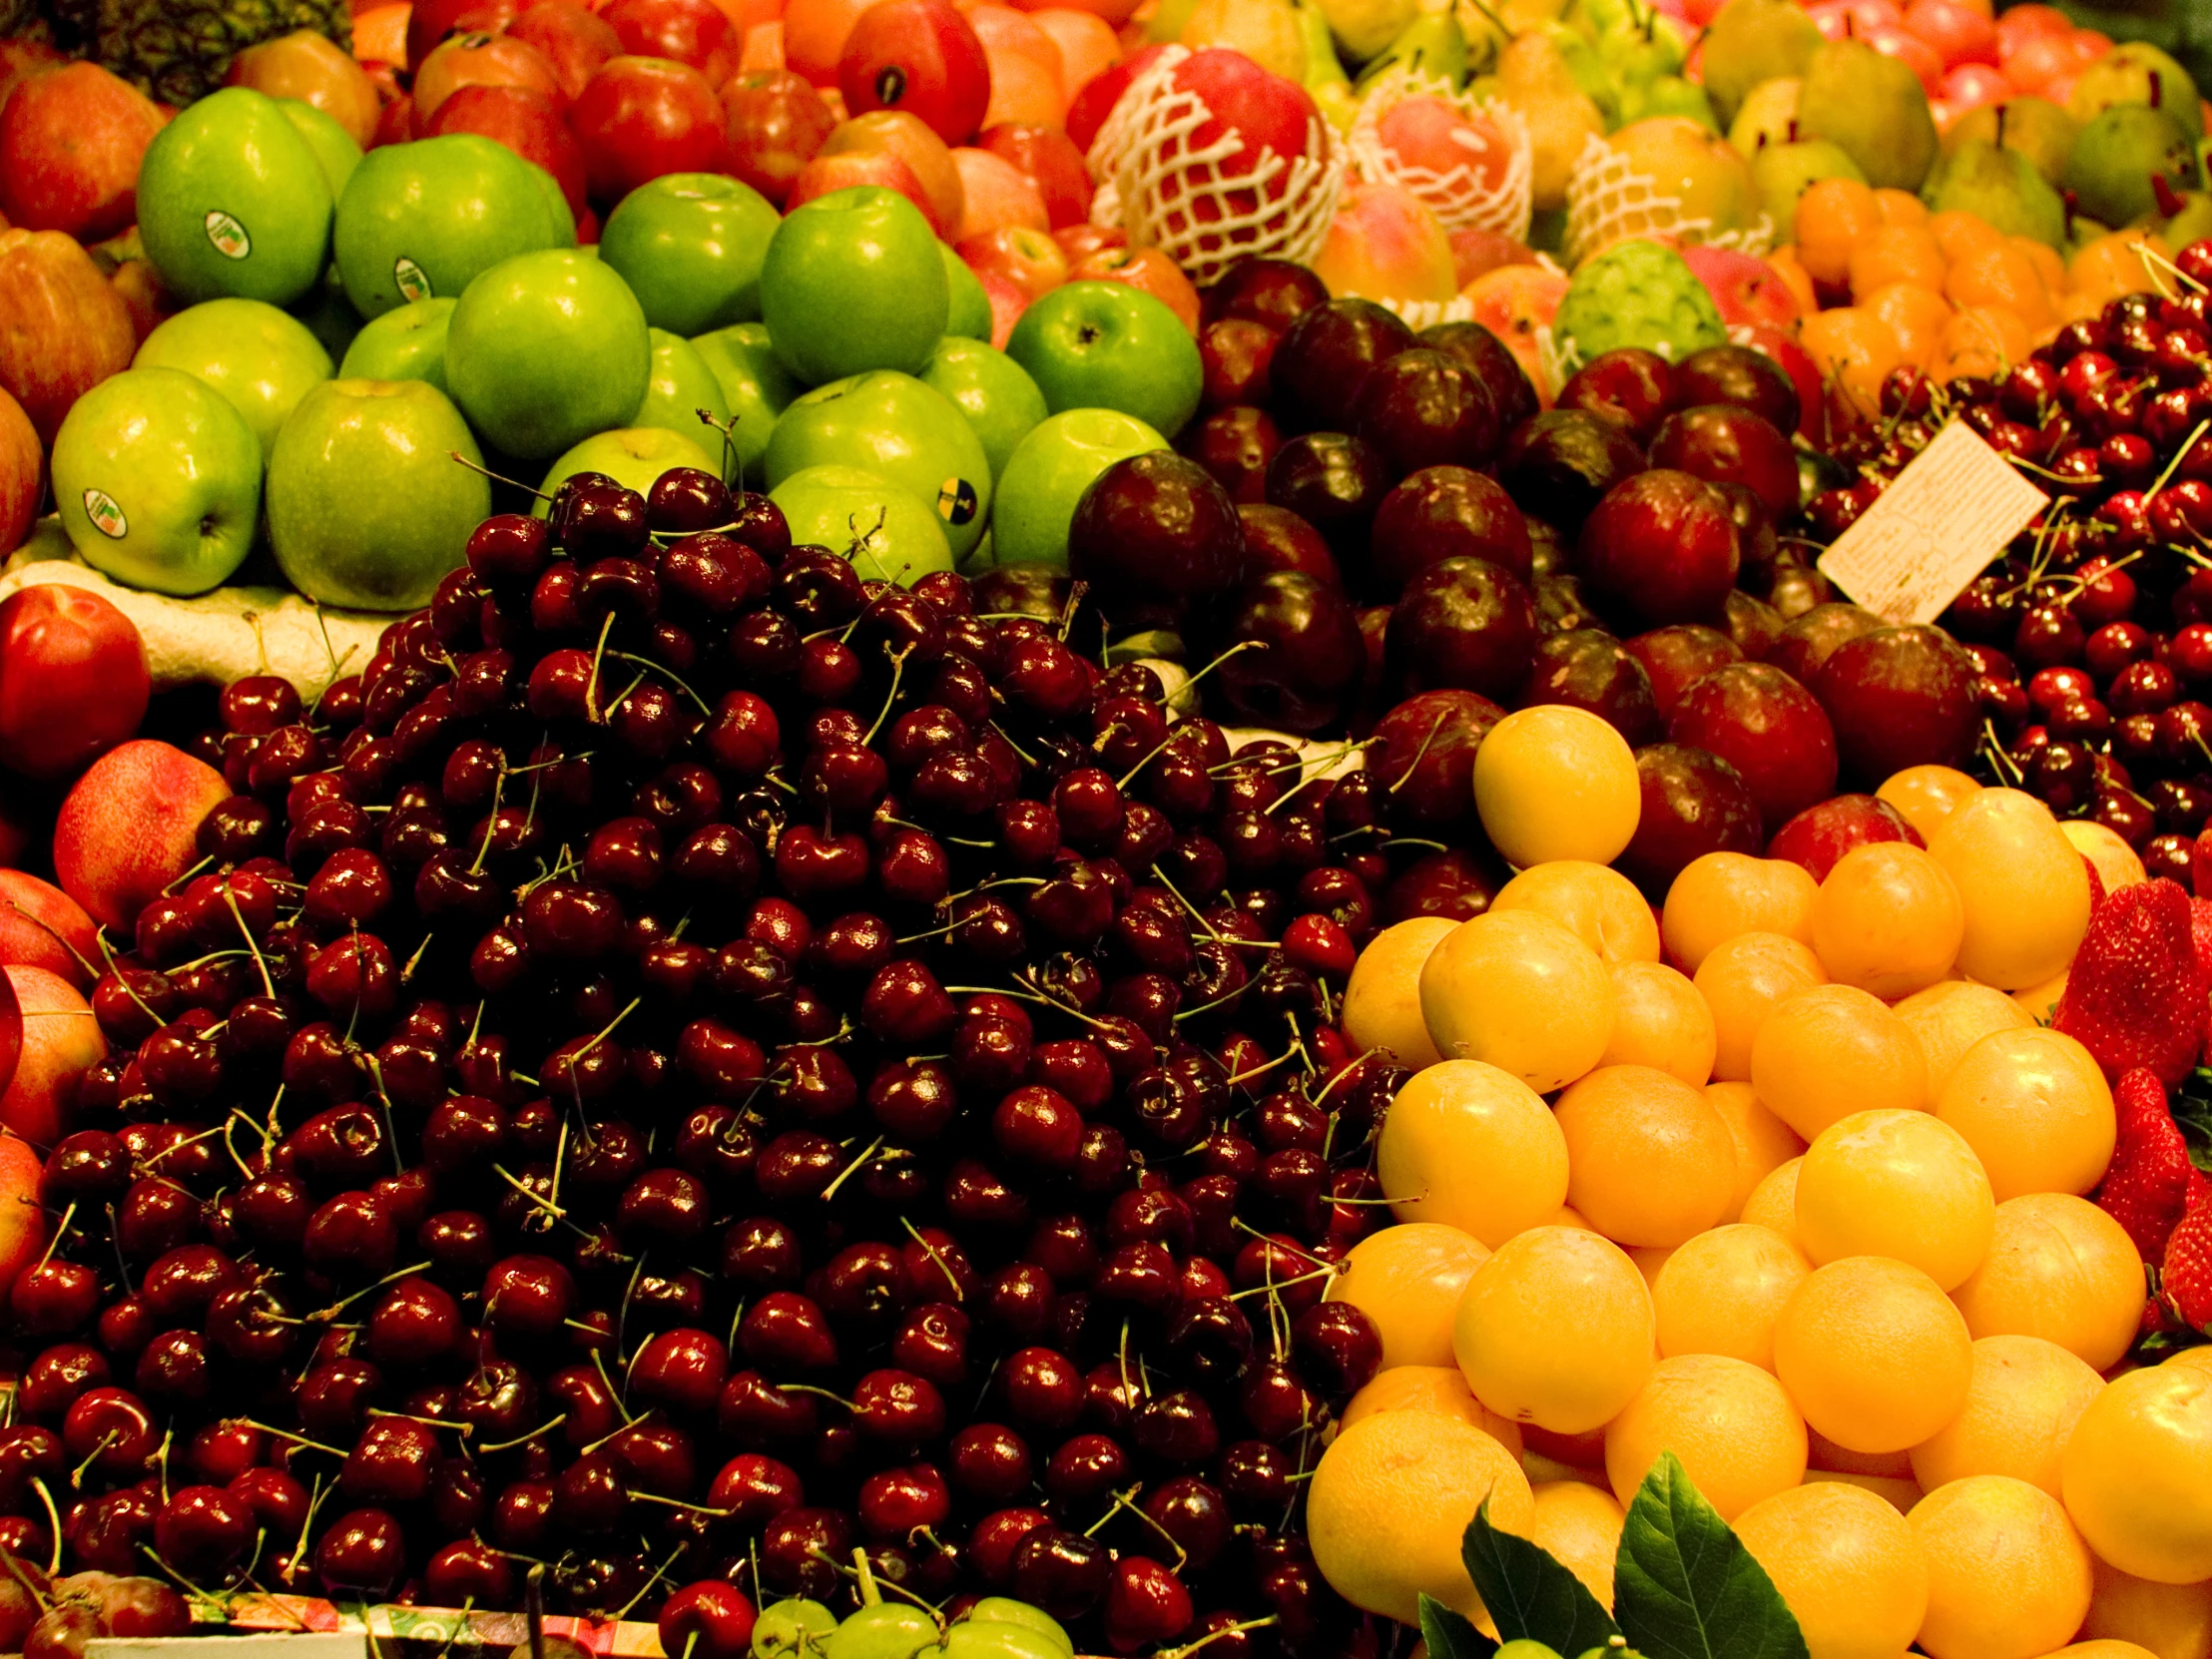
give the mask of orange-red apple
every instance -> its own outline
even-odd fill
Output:
[[[76,241],[58,231],[0,230],[0,385],[19,401],[43,443],[50,445],[65,413],[84,390],[129,366],[137,345],[129,310],[94,261]]]

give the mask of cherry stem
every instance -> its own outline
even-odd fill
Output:
[[[91,1465],[118,1437],[118,1431],[111,1429],[103,1433],[99,1441],[83,1461],[71,1473],[71,1484],[74,1489],[82,1489],[82,1476]]]
[[[1272,1295],[1282,1289],[1290,1288],[1320,1279],[1333,1278],[1340,1270],[1333,1265],[1314,1272],[1283,1281],[1270,1280],[1263,1284],[1240,1292],[1232,1293],[1226,1300],[1233,1302],[1264,1294]]]
[[[379,1289],[431,1268],[433,1263],[426,1261],[393,1272],[325,1309],[305,1316],[308,1323],[327,1323],[351,1304]]]
[[[265,988],[265,994],[274,999],[276,994],[271,972],[245,919],[230,881],[226,880],[223,886],[224,897],[254,958]]]
[[[50,1260],[66,1234],[77,1207],[76,1201],[72,1201],[67,1207],[55,1231],[54,1237],[39,1260],[37,1266],[43,1268]]]
[[[852,1553],[860,1603],[863,1608],[880,1605],[881,1599],[864,1547],[854,1546]]]
[[[586,720],[593,724],[600,724],[603,720],[597,702],[597,692],[602,662],[606,652],[606,643],[615,619],[611,611],[603,621],[595,647],[591,672],[587,684],[585,702]]]
[[[901,1214],[900,1221],[901,1225],[920,1247],[926,1257],[945,1277],[954,1303],[963,1300],[962,1290],[956,1278],[939,1252],[920,1232],[909,1219]]]
[[[53,1496],[42,1478],[33,1475],[30,1482],[40,1497],[49,1517],[52,1544],[47,1574],[50,1579],[59,1573],[62,1558],[63,1528]],[[30,1586],[23,1576],[12,1551],[0,1551],[0,1558],[4,1558],[10,1571],[34,1596],[43,1607],[52,1605],[45,1596]]]
[[[555,498],[538,489],[492,471],[478,462],[472,461],[457,451],[449,451],[449,457],[466,468],[494,481],[506,484],[549,503]]]
[[[567,1420],[568,1413],[564,1412],[520,1437],[504,1442],[488,1444],[475,1448],[478,1454],[486,1455],[515,1447],[537,1439]]]
[[[1188,1644],[1161,1655],[1161,1659],[1187,1659],[1191,1655],[1225,1637],[1275,1625],[1278,1621],[1277,1615],[1272,1614],[1225,1626],[1209,1633]],[[1478,0],[1469,0],[1487,15],[1487,8],[1480,5]]]
[[[871,745],[895,703],[905,663],[914,648],[910,645],[890,654],[892,677],[883,705],[861,741],[863,746]]]
[[[2200,422],[2185,441],[2181,444],[2144,498],[2146,504],[2158,494],[2187,455],[2212,426],[2212,418]]]

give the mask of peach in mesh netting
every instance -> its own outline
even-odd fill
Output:
[[[1413,64],[1400,64],[1383,73],[1363,97],[1346,145],[1352,169],[1361,180],[1403,188],[1430,209],[1447,231],[1483,230],[1523,239],[1531,222],[1532,150],[1525,122],[1518,112],[1495,98],[1483,103],[1455,90],[1447,79],[1423,72]],[[1384,141],[1381,126],[1395,107],[1414,97],[1435,98],[1468,117],[1484,119],[1501,135],[1508,149],[1503,174],[1492,184],[1486,176],[1498,173],[1494,166],[1478,165],[1475,155],[1447,170],[1410,164]]]
[[[1128,87],[1095,137],[1087,159],[1099,187],[1092,204],[1092,223],[1125,229],[1133,245],[1162,248],[1201,287],[1219,278],[1238,261],[1257,254],[1304,262],[1318,250],[1338,206],[1346,164],[1343,148],[1325,121],[1310,119],[1305,154],[1288,158],[1268,148],[1236,172],[1223,167],[1249,157],[1248,144],[1234,127],[1220,131],[1205,100],[1178,82],[1175,72],[1192,54],[1172,45]]]

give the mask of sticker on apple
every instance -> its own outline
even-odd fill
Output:
[[[975,517],[979,506],[979,499],[972,483],[954,475],[941,483],[936,503],[938,514],[948,523],[955,526],[965,525]]]
[[[404,301],[411,303],[433,296],[432,284],[427,275],[418,264],[407,257],[401,256],[395,260],[393,271],[395,284]]]
[[[129,533],[129,523],[124,510],[114,498],[98,488],[86,488],[83,493],[83,504],[89,520],[98,531],[111,539],[121,540]]]
[[[220,210],[211,210],[206,214],[204,222],[206,234],[211,244],[221,256],[235,261],[247,259],[252,251],[251,237],[242,223],[233,216]]]

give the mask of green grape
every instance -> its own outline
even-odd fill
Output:
[[[1531,1639],[1521,1638],[1500,1645],[1491,1659],[1562,1659],[1558,1652],[1546,1644]]]
[[[979,1624],[997,1623],[1021,1628],[1045,1635],[1069,1655],[1074,1654],[1073,1642],[1060,1624],[1040,1608],[1012,1598],[992,1596],[984,1598],[973,1605],[965,1617],[969,1622]]]
[[[820,1659],[829,1636],[838,1627],[836,1617],[829,1607],[810,1599],[791,1598],[777,1602],[761,1610],[751,1640],[752,1659]]]
[[[920,1659],[1069,1659],[1069,1652],[1042,1631],[1004,1622],[975,1623],[964,1621],[951,1627],[940,1646],[927,1650]]]
[[[908,1605],[883,1602],[861,1608],[838,1625],[828,1641],[826,1659],[909,1659],[937,1642],[940,1632],[938,1624],[927,1611]]]

